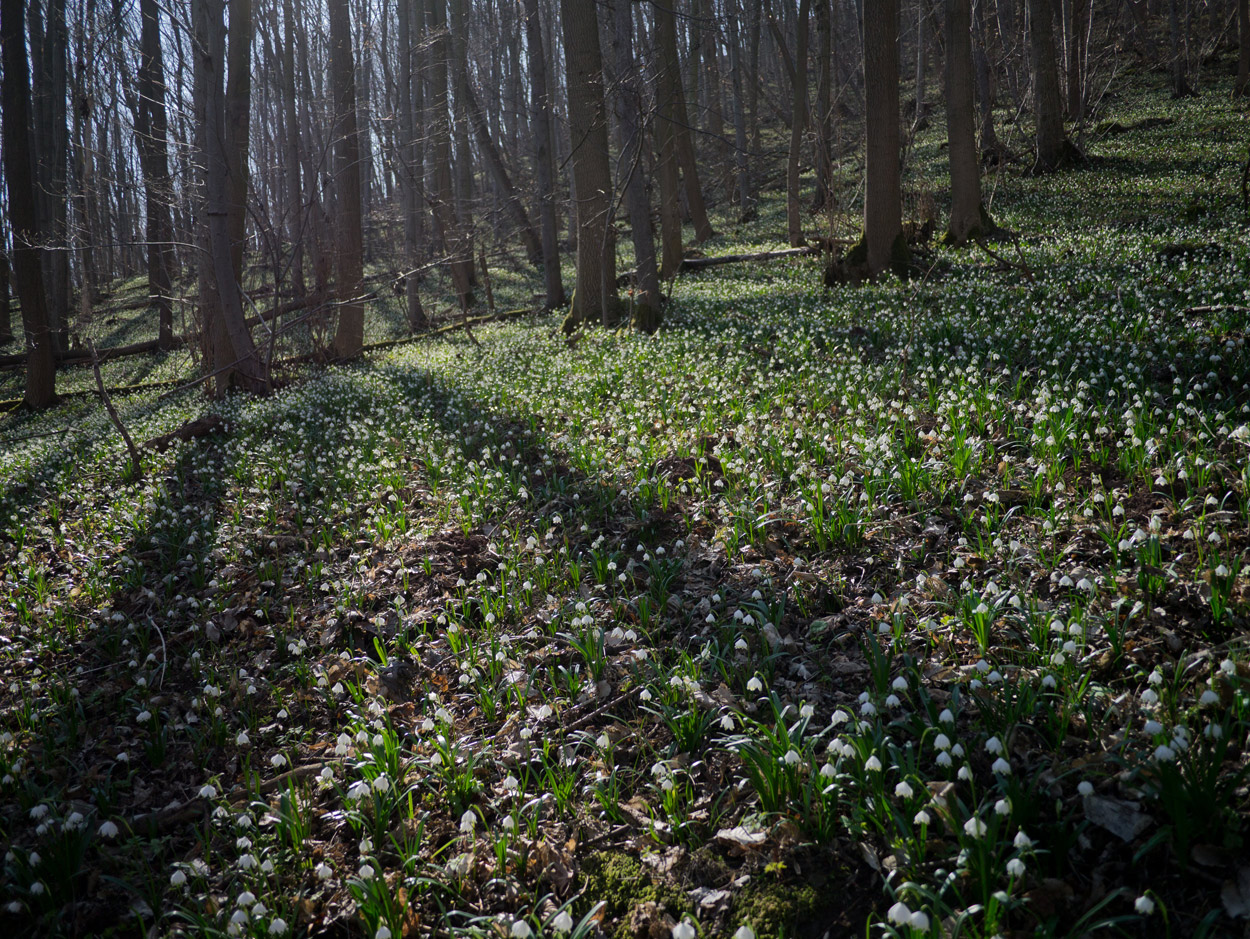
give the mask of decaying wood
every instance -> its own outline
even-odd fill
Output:
[[[163,452],[176,441],[184,442],[220,433],[228,433],[228,426],[222,417],[216,414],[209,414],[186,423],[173,431],[145,441],[142,447]]]

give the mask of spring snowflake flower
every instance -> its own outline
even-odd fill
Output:
[[[756,935],[753,929],[748,925],[742,925],[734,934],[733,939],[756,939]]]
[[[930,918],[924,911],[918,910],[911,913],[907,924],[914,930],[924,933],[930,929]]]
[[[1201,694],[1199,701],[1200,706],[1211,706],[1219,703],[1219,696],[1213,689],[1207,689]]]
[[[531,928],[528,923],[521,919],[517,919],[512,924],[510,931],[510,935],[515,939],[530,939],[533,933]]]
[[[101,837],[110,839],[116,837],[119,832],[118,826],[112,820],[107,820],[98,827],[98,833]]]
[[[672,927],[671,934],[673,939],[696,939],[697,931],[694,925],[688,919],[684,919]]]
[[[763,683],[757,676],[753,676],[747,683],[747,690],[754,693],[762,692],[763,688]]]
[[[557,933],[566,934],[572,930],[574,923],[571,915],[567,910],[563,910],[557,914],[551,922],[552,927]]]
[[[288,926],[285,920],[278,916],[271,922],[268,929],[268,934],[277,936],[285,934],[288,930]]]
[[[1007,873],[1014,878],[1022,877],[1025,872],[1026,867],[1024,862],[1019,858],[1014,858],[1009,860],[1006,866]]]
[[[170,884],[175,887],[179,887],[184,886],[187,882],[187,877],[185,872],[181,869],[177,869],[170,875]]]
[[[895,796],[901,799],[909,799],[913,797],[914,791],[910,784],[904,780],[895,785]]]
[[[883,767],[879,758],[874,754],[872,754],[865,763],[865,769],[870,771],[877,772],[881,771]]]
[[[901,901],[898,901],[889,908],[887,912],[887,917],[890,922],[900,926],[909,924],[912,913],[909,907]]]
[[[913,817],[913,824],[920,826],[926,826],[930,824],[932,820],[930,815],[926,810],[922,809]]]
[[[218,793],[217,789],[211,784],[207,784],[200,789],[199,793],[199,797],[210,800],[217,798]]]
[[[1010,775],[1012,771],[1010,763],[1001,757],[993,763],[991,768],[992,772],[998,775]]]
[[[1083,781],[1078,784],[1078,793],[1083,797],[1092,795],[1094,791],[1093,785],[1088,781]]]
[[[1147,895],[1144,894],[1135,899],[1134,907],[1137,912],[1142,915],[1147,916],[1151,915],[1155,909],[1155,902]]]
[[[465,811],[461,817],[459,826],[462,833],[467,834],[472,834],[476,828],[477,822],[477,815],[470,809]]]
[[[985,742],[985,750],[992,755],[997,755],[1003,753],[1003,744],[997,736],[992,736]]]
[[[380,925],[375,933],[374,939],[392,939],[392,932],[386,925]]]
[[[971,837],[979,839],[985,836],[989,827],[984,821],[977,817],[972,817],[966,821],[963,827],[965,832]]]

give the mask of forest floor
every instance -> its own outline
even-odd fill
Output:
[[[140,441],[212,412],[227,431],[147,453],[138,479],[101,407],[84,396],[48,413],[0,416],[0,830],[6,843],[0,918],[14,932],[40,935],[643,936],[914,936],[1245,935],[1250,911],[1247,823],[1250,818],[1250,468],[1250,241],[1238,191],[1246,116],[1217,91],[1178,103],[1156,94],[1105,102],[1089,168],[1035,180],[1011,166],[987,180],[996,219],[1021,235],[1016,250],[932,249],[921,277],[825,290],[818,258],[729,266],[675,281],[664,328],[652,337],[595,329],[566,340],[554,315],[521,318],[398,347],[347,367],[301,368],[274,396],[210,402],[195,390],[118,396],[121,418]],[[746,227],[725,219],[708,253],[777,245],[783,208],[774,200]],[[108,363],[109,384],[188,377],[191,360],[174,355]],[[916,193],[945,191],[938,135],[917,143],[910,179]],[[149,326],[120,315],[80,326],[109,345],[144,337]],[[372,339],[401,334],[394,302],[374,307]],[[531,281],[501,287],[499,307],[528,303]],[[90,370],[67,372],[62,388],[90,388]],[[6,374],[0,398],[20,393],[19,375]]]

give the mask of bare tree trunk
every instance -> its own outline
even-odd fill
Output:
[[[992,225],[982,203],[980,185],[980,167],[977,155],[974,126],[973,77],[970,0],[945,0],[946,47],[945,88],[952,201],[951,217],[945,240],[952,245],[962,245],[969,239],[987,234]]]
[[[802,226],[800,196],[800,158],[804,132],[806,128],[805,116],[808,110],[807,101],[807,70],[810,12],[811,0],[800,0],[798,14],[796,48],[792,79],[792,115],[787,170],[787,224],[790,247],[800,247],[806,244]]]
[[[39,18],[39,4],[31,4],[31,46],[34,59],[34,116],[37,187],[37,209],[42,206],[41,231],[53,249],[42,254],[50,329],[54,348],[62,352],[66,345],[70,304],[68,205],[68,139],[66,106],[68,41],[65,0],[48,0],[46,30]]]
[[[575,180],[577,225],[577,283],[572,309],[564,324],[565,331],[570,332],[581,323],[599,320],[605,325],[611,325],[617,317],[614,232],[609,224],[613,186],[609,157],[607,117],[604,93],[603,63],[599,38],[596,5],[585,0],[560,0],[565,44],[569,122],[573,135],[572,165]]]
[[[417,198],[417,176],[422,170],[417,161],[415,117],[412,95],[412,7],[415,0],[398,0],[398,32],[397,43],[399,63],[398,79],[399,143],[399,158],[400,188],[403,208],[405,265],[416,268],[419,256],[418,231],[420,208]],[[404,285],[408,326],[413,331],[425,328],[429,323],[420,301],[418,277],[414,272],[405,277]]]
[[[433,36],[431,47],[431,123],[429,133],[433,149],[432,157],[435,189],[433,204],[434,213],[450,262],[450,271],[454,288],[464,309],[472,305],[472,255],[466,255],[464,239],[461,232],[462,221],[458,215],[452,173],[451,128],[448,96],[450,55],[450,38],[446,23],[445,0],[428,0],[428,25]]]
[[[758,104],[760,84],[759,60],[761,36],[761,0],[744,0],[748,14],[747,27],[748,59],[745,79],[747,85],[748,134],[752,154],[757,154],[760,147],[760,140]]]
[[[659,3],[653,5],[655,21],[653,42],[656,48],[656,61],[654,67],[656,78],[656,116],[654,131],[657,154],[656,171],[660,192],[661,242],[660,276],[665,279],[676,277],[683,260],[683,242],[682,223],[679,210],[680,186],[674,116],[672,106],[673,97],[680,92],[680,86],[674,87],[674,73],[667,65],[664,48],[670,41],[675,44],[675,26],[670,10],[667,15]]]
[[[1238,69],[1235,87],[1235,95],[1240,97],[1250,95],[1250,0],[1238,0],[1237,11],[1239,34],[1239,43]]]
[[[285,165],[283,169],[285,176],[287,209],[286,213],[288,237],[291,242],[291,281],[295,296],[301,298],[306,294],[304,267],[304,212],[301,182],[301,145],[300,122],[296,105],[296,83],[294,10],[291,0],[284,0],[283,7],[284,27],[282,57],[282,95],[286,126],[286,135],[284,143]]]
[[[1088,0],[1062,0],[1065,47],[1066,97],[1066,106],[1069,119],[1073,121],[1080,121],[1083,116],[1084,99],[1083,82],[1083,71],[1086,18],[1089,14]]]
[[[632,0],[614,0],[614,33],[618,87],[616,99],[620,157],[625,202],[631,225],[636,265],[636,287],[633,293],[631,322],[635,328],[650,332],[659,327],[661,301],[653,229],[642,164],[642,95],[633,50],[633,27]]]
[[[741,52],[739,44],[738,10],[731,10],[726,18],[729,35],[728,49],[733,89],[733,119],[735,135],[735,159],[737,174],[737,187],[741,222],[748,220],[754,213],[753,205],[749,160],[749,144],[744,103],[745,91],[745,82],[741,66]]]
[[[350,359],[359,355],[363,345],[363,305],[360,298],[363,275],[363,224],[356,92],[348,0],[329,0],[330,37],[330,72],[333,106],[334,171],[336,187],[338,258],[337,272],[338,324],[333,344],[335,358]]]
[[[3,250],[4,240],[2,232],[0,232],[0,345],[6,344],[13,341],[11,302],[11,277],[9,261],[7,253]]]
[[[229,32],[225,102],[226,163],[228,172],[228,232],[231,249],[231,262],[237,284],[243,285],[249,173],[248,153],[250,141],[251,86],[251,48],[254,32],[252,0],[228,0]]]
[[[676,39],[676,26],[673,11],[667,4],[672,0],[653,0],[655,20],[655,41],[658,48],[659,61],[657,69],[659,85],[657,106],[660,121],[669,125],[681,172],[683,188],[695,228],[696,242],[703,242],[715,234],[708,219],[698,176],[696,156],[691,136],[685,96],[682,86]]]
[[[1034,103],[1036,130],[1036,160],[1032,170],[1034,174],[1052,172],[1075,161],[1078,153],[1066,136],[1063,124],[1063,110],[1059,84],[1057,60],[1053,29],[1053,11],[1052,0],[1029,0],[1031,46],[1034,87]]]
[[[989,0],[974,0],[974,35],[973,52],[977,95],[980,117],[980,150],[983,160],[989,155],[996,155],[1000,149],[995,130],[993,112],[995,98],[986,46],[985,7]]]
[[[462,266],[462,274],[471,287],[477,283],[474,261],[475,253],[474,214],[475,180],[469,130],[471,119],[468,111],[469,77],[467,50],[469,23],[468,8],[469,0],[449,0],[450,44],[452,59],[452,85],[455,101],[452,129],[455,152],[455,190],[459,224],[459,260]]]
[[[814,204],[816,210],[825,209],[831,202],[833,129],[832,78],[833,51],[830,6],[831,0],[815,0],[818,41],[818,73],[815,120],[815,147],[816,193]]]
[[[169,177],[163,57],[161,48],[159,10],[156,0],[140,0],[141,44],[138,74],[138,117],[136,135],[143,164],[144,177],[149,299],[156,306],[158,313],[160,349],[171,350],[174,342],[171,284],[172,225],[169,204],[172,194]]]
[[[901,216],[899,74],[898,30],[899,16],[899,0],[864,0],[864,47],[866,147],[866,169],[863,250],[863,262],[869,276],[876,276],[888,268],[903,268],[907,261],[907,249],[902,230]]]
[[[924,0],[916,0],[915,103],[913,118],[913,126],[918,129],[923,128],[927,112],[927,90],[926,86],[927,72],[927,36]]]
[[[204,367],[207,374],[214,375],[214,387],[219,396],[234,386],[260,394],[267,384],[256,348],[247,329],[234,259],[236,243],[230,230],[242,208],[234,202],[239,186],[231,176],[230,163],[241,155],[246,163],[247,142],[233,139],[226,117],[227,107],[223,85],[222,64],[227,61],[223,0],[195,0],[192,9],[197,41],[195,88],[197,151],[204,173],[201,213],[199,295],[205,352]],[[250,33],[244,18],[233,19],[237,29],[231,30],[231,62],[238,68],[249,69]],[[241,52],[235,45],[247,43]]]
[[[552,99],[548,89],[546,60],[538,0],[523,0],[533,119],[533,143],[544,274],[545,302],[548,310],[561,306],[565,301],[560,265],[555,199],[555,169],[552,157]]]
[[[1179,0],[1168,0],[1169,34],[1169,50],[1172,78],[1172,98],[1181,98],[1195,95],[1187,81],[1186,67],[1181,47],[1181,29],[1179,11]]]

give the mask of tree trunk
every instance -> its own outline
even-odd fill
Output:
[[[157,307],[160,349],[167,351],[173,347],[173,316],[171,292],[172,232],[169,204],[173,191],[169,180],[164,70],[160,38],[159,8],[155,0],[140,0],[141,42],[138,76],[138,116],[136,136],[140,152],[144,178],[149,300]]]
[[[334,172],[336,189],[338,258],[337,272],[338,324],[333,343],[333,353],[337,359],[350,359],[359,355],[363,345],[363,305],[360,299],[363,276],[363,220],[355,80],[348,0],[329,0],[330,39],[330,71],[333,107]]]
[[[251,97],[251,48],[254,32],[252,0],[228,0],[229,30],[225,107],[226,161],[228,176],[227,230],[230,241],[231,263],[236,283],[241,287],[244,279],[244,264],[249,176],[249,160]]]
[[[692,140],[685,96],[682,85],[678,55],[675,17],[668,0],[653,0],[655,20],[655,38],[659,59],[657,74],[659,84],[657,108],[660,122],[668,123],[681,172],[683,189],[695,228],[696,242],[703,242],[714,235],[707,213],[699,182],[695,152]]]
[[[977,98],[980,116],[980,150],[983,160],[989,155],[996,155],[1000,149],[995,130],[993,114],[994,102],[994,92],[986,45],[985,7],[989,0],[974,0],[974,16],[975,28],[973,48]]]
[[[1181,47],[1181,29],[1179,11],[1179,0],[1168,0],[1169,34],[1169,52],[1171,63],[1172,85],[1172,98],[1192,97],[1194,93],[1188,84],[1185,63]]]
[[[749,160],[749,146],[744,101],[746,81],[742,73],[737,10],[733,10],[727,17],[727,26],[729,33],[728,49],[733,91],[733,118],[735,137],[735,159],[737,174],[737,186],[740,215],[740,221],[748,221],[753,214],[752,193]]]
[[[37,198],[37,210],[42,206],[41,230],[53,250],[44,252],[42,257],[49,322],[54,348],[59,351],[65,348],[68,328],[70,297],[68,206],[68,139],[66,101],[68,68],[67,59],[66,0],[48,0],[46,30],[38,18],[39,4],[31,6],[31,45],[35,65],[34,110]]]
[[[608,143],[608,129],[604,90],[603,65],[599,36],[596,5],[585,0],[560,0],[565,44],[569,122],[573,135],[572,165],[575,183],[577,226],[577,283],[572,309],[564,324],[565,331],[570,332],[580,323],[598,320],[605,325],[611,325],[616,319],[615,252],[614,233],[609,223],[613,190]]]
[[[618,83],[616,102],[620,154],[625,202],[631,225],[636,264],[636,286],[633,293],[631,323],[636,328],[650,333],[659,327],[661,301],[653,229],[642,164],[642,99],[639,79],[633,52],[633,27],[632,0],[614,0],[614,34]]]
[[[671,11],[656,2],[654,9],[654,30],[653,43],[656,47],[656,117],[654,131],[657,154],[656,171],[660,192],[661,242],[660,276],[666,280],[675,277],[680,269],[683,258],[683,233],[679,208],[680,186],[673,100],[680,92],[680,85],[674,81],[675,70],[669,68],[665,48],[671,43],[675,50],[675,25]]]
[[[832,79],[833,50],[830,6],[831,0],[816,0],[816,18],[819,48],[818,53],[818,74],[815,117],[815,146],[816,194],[813,207],[819,211],[831,205],[833,128]]]
[[[787,224],[790,247],[800,247],[806,244],[802,228],[800,194],[800,160],[807,109],[807,70],[810,12],[811,0],[800,0],[798,14],[796,48],[792,79],[792,115],[787,168]]]
[[[946,48],[945,84],[952,202],[951,215],[946,239],[949,244],[959,245],[988,233],[986,229],[991,227],[981,199],[980,167],[977,155],[974,126],[973,77],[970,0],[945,0]]]
[[[1239,33],[1239,46],[1238,69],[1235,87],[1235,95],[1240,97],[1250,95],[1250,0],[1238,0],[1237,10]]]
[[[415,0],[398,0],[398,27],[397,46],[399,62],[398,78],[399,144],[399,156],[398,167],[404,226],[404,264],[413,268],[417,267],[419,258],[418,225],[421,210],[417,198],[417,175],[423,170],[418,162],[415,110],[412,98],[412,37],[414,29],[412,10]],[[428,319],[420,301],[418,276],[413,273],[407,275],[404,280],[407,319],[410,330],[416,331],[428,327]]]
[[[449,106],[449,93],[450,38],[446,23],[445,0],[427,0],[428,25],[433,36],[431,47],[431,125],[429,129],[432,148],[434,187],[433,209],[438,229],[441,233],[444,250],[449,258],[451,278],[462,308],[472,306],[472,255],[465,256],[465,244],[461,232],[461,220],[458,215],[452,172],[451,129]]]
[[[900,172],[899,50],[898,45],[899,0],[864,0],[864,72],[865,76],[866,168],[863,249],[863,263],[869,276],[876,276],[888,268],[903,268],[907,259],[907,248],[902,234]]]
[[[1076,150],[1066,136],[1063,124],[1063,113],[1053,29],[1053,6],[1051,0],[1029,0],[1030,28],[1034,91],[1034,105],[1036,129],[1036,160],[1031,172],[1036,174],[1052,172],[1070,164],[1075,160]]]
[[[246,163],[247,141],[234,141],[226,117],[227,108],[223,85],[222,64],[227,61],[223,0],[195,0],[192,9],[196,35],[195,98],[197,137],[196,155],[203,169],[204,179],[200,208],[199,297],[204,344],[204,368],[212,376],[216,393],[220,396],[234,386],[260,394],[267,386],[261,362],[247,327],[234,260],[236,243],[230,230],[238,211],[233,199],[239,186],[231,179],[230,160],[238,159],[240,147]],[[234,48],[237,43],[250,42],[250,31],[243,20],[235,20],[237,31],[231,29],[231,60],[237,67],[247,69],[249,56]]]
[[[1065,37],[1067,112],[1070,120],[1079,122],[1083,117],[1084,100],[1083,75],[1086,18],[1089,14],[1089,0],[1062,0]]]
[[[43,251],[35,201],[36,185],[29,138],[31,94],[24,23],[25,0],[0,0],[0,44],[3,50],[3,82],[0,88],[0,105],[3,117],[3,160],[8,193],[8,213],[13,239],[13,270],[22,315],[27,361],[24,401],[30,408],[41,409],[56,403],[54,351],[51,340],[40,256]]]
[[[538,0],[524,0],[525,25],[533,120],[532,132],[544,275],[545,303],[549,310],[565,304],[560,264],[555,198],[555,167],[552,158],[552,104],[547,81],[547,65]]]
[[[11,281],[9,259],[4,250],[0,249],[0,346],[13,341],[11,303]],[[4,244],[3,233],[0,229],[0,247]]]
[[[304,255],[305,219],[301,183],[301,146],[300,123],[296,102],[296,81],[294,12],[291,0],[284,0],[283,7],[284,28],[282,56],[282,95],[286,126],[286,137],[284,142],[285,164],[283,171],[285,175],[287,209],[286,213],[288,237],[291,243],[291,280],[295,297],[305,297]]]
[[[467,49],[469,22],[468,8],[469,0],[449,0],[450,32],[450,46],[452,58],[452,85],[455,102],[452,128],[455,153],[455,190],[459,228],[458,262],[461,266],[462,276],[470,286],[476,285],[476,278],[473,218],[475,191],[474,165],[469,140],[471,119],[467,107],[469,80]]]
[[[926,44],[927,42],[924,0],[916,0],[916,34],[915,67],[915,104],[913,116],[913,126],[918,129],[924,127],[924,121],[927,114],[927,106],[926,102],[927,92],[926,84],[927,74]]]

